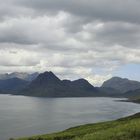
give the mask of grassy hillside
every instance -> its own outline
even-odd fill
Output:
[[[140,140],[140,113],[139,113],[132,116],[121,119],[115,121],[103,122],[104,123],[89,124],[72,128],[66,130],[62,132],[45,135],[36,136],[28,138],[24,138],[16,139],[17,140]]]

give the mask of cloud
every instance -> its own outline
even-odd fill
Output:
[[[139,16],[140,8],[139,10],[140,2],[137,0],[129,0],[125,1],[117,0],[119,1],[107,0],[85,0],[77,1],[73,0],[69,1],[61,0],[52,0],[54,1],[44,0],[39,1],[37,0],[21,0],[17,3],[21,6],[27,7],[41,13],[41,14],[47,12],[52,12],[52,13],[60,11],[64,11],[78,16],[83,17],[86,19],[88,18],[90,20],[95,19],[99,19],[105,21],[110,21],[108,20],[115,21],[124,21],[139,22]]]
[[[140,64],[140,40],[139,42],[140,34],[140,19],[139,15],[140,11],[139,9],[140,3],[138,0],[117,1],[109,0],[85,0],[77,1],[55,0],[51,1],[47,0],[43,0],[39,1],[35,0],[6,0],[5,2],[1,2],[0,9],[0,57],[5,59],[0,59],[0,72],[21,71],[27,71],[31,72],[36,71],[44,71],[49,70],[53,71],[62,78],[67,78],[74,79],[82,77],[87,79],[95,85],[99,85],[105,80],[111,77],[114,72],[121,66],[129,64]]]
[[[9,51],[3,50],[0,51],[0,58],[4,58],[5,59],[0,59],[0,66],[14,67],[17,66],[17,67],[24,66],[28,66],[26,67],[30,66],[34,66],[38,64],[39,63],[37,59],[37,54],[32,52],[32,60],[30,54],[31,53],[26,52],[28,51],[20,50],[14,50],[14,51],[9,49]]]

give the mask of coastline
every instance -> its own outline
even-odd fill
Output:
[[[140,139],[140,113],[136,113],[136,114],[123,118],[118,119],[114,121],[110,121],[97,123],[93,124],[89,124],[78,126],[71,128],[68,129],[61,132],[49,134],[36,136],[28,137],[29,138],[9,139],[10,140],[90,140],[94,139],[99,140],[107,140],[107,139],[111,140],[115,140],[120,138],[124,140],[135,139]]]

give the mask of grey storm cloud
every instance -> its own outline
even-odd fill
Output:
[[[120,0],[116,1],[110,0],[83,0],[77,1],[73,0],[69,1],[63,0],[52,0],[54,1],[44,0],[39,1],[37,0],[22,0],[17,2],[22,6],[28,7],[33,9],[36,11],[40,11],[44,12],[49,11],[53,12],[56,11],[65,11],[72,14],[87,18],[89,17],[90,20],[95,19],[103,20],[108,21],[108,20],[123,21],[140,22],[140,14],[139,16],[140,11],[139,6],[140,8],[140,1],[136,0],[126,0],[124,1]]]
[[[54,1],[44,0],[39,1],[37,0],[6,0],[6,2],[2,2],[0,9],[0,15],[2,19],[4,19],[3,23],[0,27],[0,42],[8,42],[26,44],[36,44],[42,42],[43,38],[39,40],[36,36],[35,28],[40,28],[42,26],[41,24],[37,27],[37,21],[35,21],[35,17],[39,19],[36,20],[41,20],[37,17],[41,17],[49,15],[49,13],[54,13],[58,14],[58,12],[63,11],[67,13],[67,17],[60,28],[64,28],[67,35],[75,36],[76,32],[86,31],[82,28],[86,25],[91,24],[91,28],[90,26],[88,30],[92,40],[95,38],[98,41],[109,44],[119,44],[125,46],[131,46],[132,43],[135,47],[139,46],[140,28],[139,24],[140,14],[140,2],[137,0],[118,1],[106,0],[83,0],[79,1],[53,0]],[[95,22],[103,22],[105,26],[99,30],[91,29]],[[9,18],[15,18],[15,20],[10,20],[9,22]],[[47,46],[55,46],[53,43],[49,45]],[[29,30],[31,30],[35,33],[30,33]],[[23,18],[28,17],[27,20]],[[36,27],[31,27],[35,25],[36,23]],[[7,25],[2,25],[7,23]],[[59,46],[61,45],[56,44]],[[51,21],[54,22],[56,21]],[[96,33],[96,38],[95,36]]]
[[[19,71],[40,71],[51,70],[58,74],[61,78],[74,78],[82,76],[95,84],[99,84],[111,76],[112,72],[116,70],[118,67],[132,63],[140,64],[140,13],[140,1],[136,0],[126,0],[124,1],[120,0],[116,1],[112,0],[82,0],[78,1],[74,0],[22,0],[7,0],[3,1],[1,0],[0,11],[0,57],[6,59],[0,59],[0,72]],[[102,71],[102,74],[101,74],[96,70]]]

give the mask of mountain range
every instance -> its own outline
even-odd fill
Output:
[[[62,80],[57,77],[53,72],[47,72],[47,71],[43,73],[35,73],[31,74],[23,73],[16,73],[6,74],[0,75],[0,93],[5,93],[12,94],[29,96],[48,97],[128,97],[139,96],[140,98],[140,82],[127,79],[126,78],[114,77],[104,82],[101,87],[95,87],[91,84],[85,79],[80,79],[72,81],[68,80]]]
[[[33,96],[57,97],[79,97],[94,96],[96,94],[97,90],[94,86],[92,86],[89,82],[84,79],[79,79],[74,81],[66,80],[61,80],[55,75],[51,72],[47,72],[40,74],[37,78],[30,83],[28,87],[23,90],[22,92],[24,95]]]
[[[116,77],[114,77],[108,80],[103,83],[102,87],[108,88],[112,88],[117,90],[121,93],[124,93],[130,91],[137,90],[135,89],[140,89],[140,82],[131,80],[124,78]]]
[[[10,73],[0,74],[0,80],[4,80],[8,79],[17,78],[28,81],[31,81],[35,79],[39,74],[38,72],[33,73],[29,74],[30,73],[16,72],[12,72],[14,73]]]
[[[0,80],[0,91],[6,93],[13,93],[18,92],[25,88],[30,82],[17,78],[12,78],[10,79]]]

